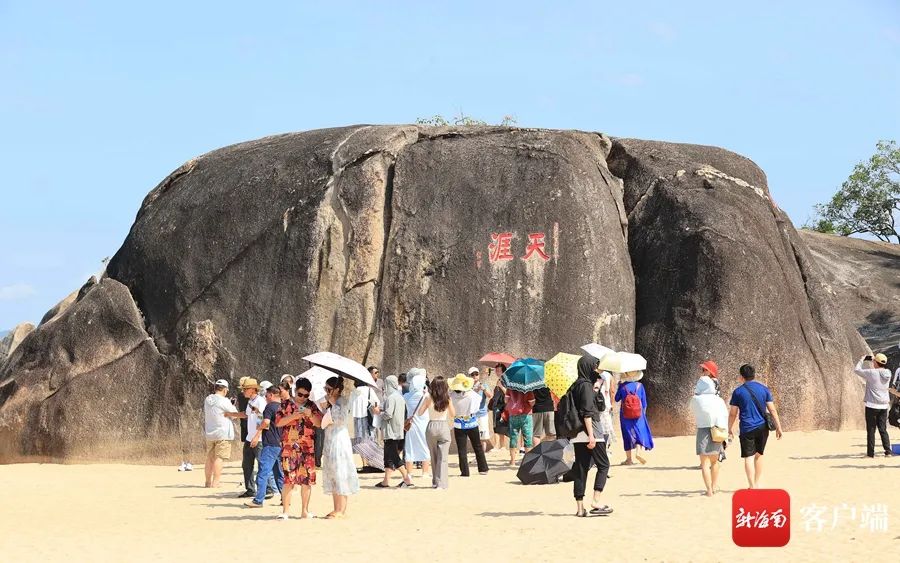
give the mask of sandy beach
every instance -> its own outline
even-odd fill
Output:
[[[3,557],[7,561],[198,561],[244,559],[248,552],[256,560],[280,553],[288,557],[321,559],[340,555],[340,560],[458,561],[463,550],[469,560],[566,561],[580,559],[626,561],[748,561],[771,555],[791,561],[858,560],[896,547],[900,538],[900,459],[864,459],[864,431],[789,433],[779,442],[771,438],[764,486],[787,489],[792,499],[793,529],[790,545],[776,551],[737,548],[730,536],[731,492],[746,485],[736,443],[722,469],[722,493],[711,499],[700,497],[702,484],[693,453],[694,437],[660,438],[647,466],[613,467],[605,497],[616,513],[609,517],[575,518],[570,484],[523,487],[498,451],[489,453],[490,475],[461,478],[452,464],[450,489],[375,490],[379,475],[361,475],[363,490],[350,500],[350,519],[345,521],[305,520],[276,521],[278,496],[261,510],[241,508],[239,462],[227,464],[222,489],[204,490],[202,465],[184,474],[169,466],[19,464],[0,466],[5,525],[0,533]],[[889,511],[887,532],[860,527],[866,506],[886,502]],[[805,531],[801,509],[813,504],[826,507],[823,531]],[[319,515],[329,512],[331,503],[316,486],[311,509]],[[623,455],[617,447],[612,462],[621,463]],[[299,516],[299,497],[292,511]]]

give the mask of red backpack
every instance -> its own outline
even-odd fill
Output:
[[[626,419],[632,420],[639,419],[642,414],[642,403],[636,392],[626,390],[626,395],[622,404],[622,416]]]

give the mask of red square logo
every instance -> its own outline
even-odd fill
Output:
[[[735,544],[741,547],[782,547],[788,544],[790,537],[790,497],[787,491],[779,489],[744,489],[734,493],[732,501],[732,537]]]

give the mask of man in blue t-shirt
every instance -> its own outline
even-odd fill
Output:
[[[734,436],[734,423],[739,418],[741,457],[744,458],[746,475],[751,489],[758,488],[763,466],[762,458],[769,434],[769,430],[765,415],[767,410],[771,414],[775,422],[777,439],[782,439],[782,427],[770,390],[764,385],[755,381],[755,369],[749,363],[740,367],[740,375],[743,383],[734,390],[731,397],[728,427],[730,441]]]
[[[253,508],[262,507],[266,491],[265,485],[274,473],[274,479],[277,490],[281,493],[284,482],[283,470],[280,462],[282,448],[281,439],[281,429],[276,426],[275,418],[280,406],[280,387],[272,385],[266,391],[266,405],[262,414],[262,419],[254,436],[251,441],[251,447],[255,448],[261,439],[262,445],[262,450],[260,454],[257,478],[257,491],[254,498],[244,505]]]

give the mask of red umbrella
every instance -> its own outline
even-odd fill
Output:
[[[488,365],[495,365],[502,364],[508,367],[510,365],[516,361],[516,358],[508,354],[496,352],[489,352],[479,360],[480,363]]]

